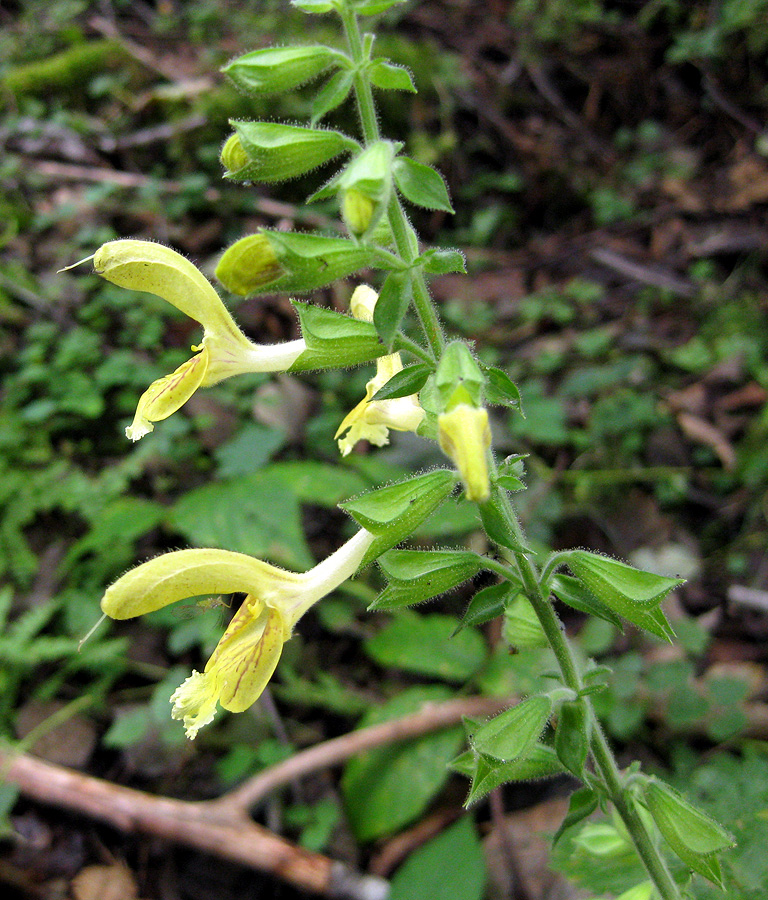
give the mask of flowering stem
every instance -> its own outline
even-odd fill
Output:
[[[592,720],[590,747],[591,758],[609,796],[628,831],[639,855],[662,900],[680,900],[679,891],[632,799],[626,793],[620,771],[600,725],[588,696],[582,696]],[[557,661],[564,684],[578,693],[584,688],[583,680],[572,648],[548,595],[542,587],[541,578],[533,561],[523,551],[505,551],[515,562],[524,591],[535,612]],[[512,539],[510,543],[525,546],[524,536],[506,491],[494,484],[489,504],[493,505]]]
[[[371,84],[364,69],[365,53],[356,15],[346,2],[342,2],[339,9],[349,49],[356,68],[353,81],[364,142],[368,145],[380,139],[380,134]],[[433,305],[422,270],[418,267],[412,267],[411,272],[414,305],[422,327],[435,359],[439,359],[445,340],[441,324]],[[393,190],[387,209],[388,220],[398,253],[405,263],[412,265],[418,255],[418,241],[395,192]]]

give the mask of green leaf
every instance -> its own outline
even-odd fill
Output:
[[[476,593],[470,602],[458,628],[460,629],[468,625],[479,625],[487,622],[502,614],[509,599],[519,590],[519,586],[512,584],[508,581],[502,581],[482,589]]]
[[[347,63],[347,59],[343,54],[322,45],[311,45],[296,47],[273,47],[250,52],[231,61],[221,70],[233,81],[236,86],[247,93],[260,94],[280,93],[299,86],[317,77],[332,64]]]
[[[339,504],[357,523],[377,536],[360,566],[366,565],[386,551],[411,535],[417,527],[439,507],[454,489],[456,484],[456,474],[450,470],[438,469],[395,484],[386,486]]]
[[[466,815],[438,836],[412,853],[396,873],[392,881],[390,900],[483,900],[486,874],[484,858],[481,846],[470,818]]]
[[[379,266],[376,249],[344,238],[328,237],[322,235],[262,230],[259,234],[243,238],[227,249],[215,272],[226,286],[231,287],[219,274],[225,265],[230,269],[237,267],[240,282],[247,287],[239,289],[234,284],[230,289],[243,295],[281,292],[306,293],[346,277],[362,268]],[[265,237],[277,263],[273,271],[262,275],[263,261],[261,254]],[[252,242],[256,275],[248,281],[248,266],[252,263],[248,256],[251,246],[248,241]],[[234,258],[235,252],[244,256],[240,261]]]
[[[349,95],[354,82],[354,72],[346,69],[335,73],[315,95],[312,101],[311,112],[311,124],[313,128],[323,117],[343,103]]]
[[[264,470],[265,476],[278,478],[285,483],[291,493],[301,502],[332,509],[343,499],[357,493],[365,487],[367,481],[357,472],[339,465],[309,460],[280,461]]]
[[[358,754],[347,764],[342,780],[342,789],[349,821],[356,838],[361,841],[369,841],[397,830],[420,816],[443,786],[449,775],[447,764],[455,755],[463,740],[462,728],[453,727],[414,740],[378,748]],[[426,703],[439,703],[451,698],[452,692],[444,686],[433,685],[409,688],[400,692],[392,699],[370,709],[360,722],[360,727],[366,727],[417,712]]]
[[[495,405],[504,405],[514,409],[519,409],[521,402],[520,391],[504,370],[493,367],[485,367],[484,371],[487,379],[486,390],[486,401]]]
[[[363,15],[375,15],[388,10],[394,6],[406,1],[404,0],[353,0],[353,6],[356,13]]]
[[[411,611],[403,611],[388,625],[365,643],[365,651],[377,663],[428,676],[464,683],[475,674],[485,662],[487,651],[483,637],[473,628],[466,628],[452,637],[458,621],[453,617],[437,614],[420,615]]]
[[[298,301],[292,301],[300,319],[302,334],[307,346],[290,368],[290,372],[300,372],[329,367],[336,368],[355,365],[373,360],[386,352],[379,340],[373,325],[331,310]]]
[[[197,546],[221,548],[266,558],[292,569],[308,569],[314,562],[303,533],[299,503],[286,481],[263,469],[253,475],[219,483],[212,483],[193,490],[182,496],[171,509],[168,518],[169,525]]]
[[[445,211],[450,213],[454,212],[445,183],[441,175],[435,169],[406,157],[402,156],[395,159],[393,166],[395,182],[401,194],[410,202],[425,208]]]
[[[584,701],[580,699],[572,702],[565,702],[560,706],[554,744],[557,755],[565,767],[578,778],[583,778],[583,772],[590,744],[591,720]]]
[[[621,619],[609,609],[598,602],[594,596],[582,586],[578,580],[573,577],[559,573],[552,576],[550,583],[550,589],[558,599],[575,609],[588,615],[594,616],[610,623],[621,630],[622,624]]]
[[[735,846],[734,840],[725,830],[706,814],[694,806],[675,789],[656,778],[648,778],[644,793],[646,803],[660,832],[673,850],[687,866],[722,888],[722,877],[716,853]]]
[[[431,367],[424,363],[416,363],[407,366],[397,373],[379,389],[373,397],[373,401],[398,398],[417,393],[425,383],[431,372]]]
[[[568,828],[579,823],[589,816],[598,808],[598,797],[590,787],[582,787],[573,792],[570,797],[568,810],[552,841],[553,847]]]
[[[387,276],[380,291],[374,310],[373,321],[379,335],[387,350],[391,352],[395,338],[412,299],[411,275],[406,272],[390,272]]]
[[[504,638],[510,645],[519,651],[539,647],[547,646],[548,641],[540,623],[530,602],[523,594],[519,592],[507,605],[503,630]]]
[[[466,273],[466,263],[464,254],[456,249],[448,249],[432,248],[422,253],[418,260],[427,274],[431,274]]]
[[[683,579],[666,577],[639,570],[618,561],[590,552],[577,550],[568,553],[568,566],[580,582],[605,606],[634,624],[670,642],[675,634],[658,605],[673,589],[684,583]]]
[[[335,0],[291,0],[291,5],[309,14],[322,14],[336,9],[338,4]]]
[[[504,761],[509,761],[523,757],[535,746],[552,712],[552,700],[547,696],[539,695],[520,702],[514,707],[501,713],[477,729],[473,737],[473,745],[476,752]]]
[[[391,581],[369,608],[375,610],[390,610],[426,601],[449,591],[466,581],[482,570],[484,564],[481,557],[469,551],[435,551],[391,550],[379,558],[379,565]]]
[[[503,762],[478,754],[471,749],[453,761],[452,768],[471,779],[471,787],[464,806],[473,804],[503,784],[535,780],[559,774],[564,771],[553,749],[543,744],[535,744],[526,757],[507,762]]]
[[[373,60],[368,68],[368,74],[372,84],[381,89],[406,91],[416,93],[417,91],[410,74],[406,68],[383,59],[378,58]]]
[[[347,136],[335,131],[267,122],[231,121],[249,162],[241,168],[227,173],[225,177],[239,181],[277,182],[300,176],[318,167],[342,153],[349,152],[357,148],[357,143]]]
[[[503,514],[496,503],[491,501],[478,504],[478,507],[483,525],[488,536],[496,543],[501,546],[506,547],[516,552],[529,552],[527,548],[523,547],[514,537]]]

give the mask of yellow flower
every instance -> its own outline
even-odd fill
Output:
[[[467,499],[478,502],[485,502],[490,497],[490,489],[487,457],[491,442],[491,435],[488,414],[484,408],[472,406],[466,403],[459,403],[450,410],[438,415],[438,438],[441,449],[455,463],[463,480]]]
[[[342,456],[348,455],[357,442],[364,439],[377,446],[383,446],[389,443],[389,429],[404,431],[416,431],[423,419],[425,414],[416,394],[403,397],[376,401],[372,398],[393,376],[403,368],[400,353],[378,357],[376,375],[367,383],[365,397],[342,421],[335,435]],[[377,298],[376,291],[365,285],[360,285],[353,294],[350,303],[352,314],[360,320],[371,322]]]
[[[228,377],[246,372],[286,371],[306,348],[303,340],[271,345],[257,345],[248,340],[238,327],[214,288],[194,265],[174,250],[152,242],[133,240],[116,240],[103,245],[93,257],[94,270],[107,280],[119,286],[158,295],[201,324],[204,330],[202,343],[191,348],[197,353],[172,373],[153,382],[140,398],[133,422],[126,430],[126,435],[134,442],[153,430],[155,422],[165,419],[180,408],[199,387],[212,385]]]
[[[182,720],[188,738],[193,739],[200,728],[212,721],[218,705],[232,712],[240,712],[251,706],[259,697],[277,666],[284,642],[289,639],[296,622],[311,606],[354,574],[375,536],[362,529],[334,553],[306,573],[289,572],[242,553],[213,549],[195,549],[176,551],[162,555],[129,571],[107,589],[101,604],[104,614],[115,619],[126,619],[156,610],[176,601],[203,594],[246,593],[245,600],[234,616],[202,673],[196,671],[172,694],[172,717]]]

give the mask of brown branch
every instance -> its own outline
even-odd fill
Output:
[[[509,705],[509,699],[503,702],[496,698],[475,697],[448,701],[440,704],[425,704],[417,713],[358,730],[311,747],[253,777],[215,801],[208,802],[220,809],[249,810],[271,792],[295,779],[321,769],[337,765],[355,755],[371,748],[419,736],[457,723],[465,716],[492,715]]]
[[[484,698],[466,698],[437,705],[427,704],[422,710],[407,717],[360,730],[309,749],[255,777],[216,800],[195,802],[155,796],[87,775],[0,747],[0,772],[27,797],[93,817],[127,833],[140,832],[164,838],[269,873],[307,891],[347,900],[384,900],[389,886],[382,879],[357,873],[341,863],[296,846],[252,821],[248,813],[251,805],[287,781],[326,766],[336,765],[364,749],[414,737],[458,723],[464,715],[488,715],[502,708],[499,700]]]

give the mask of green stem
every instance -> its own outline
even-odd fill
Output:
[[[680,894],[672,877],[633,801],[625,791],[620,771],[607,742],[588,696],[584,696],[592,721],[591,754],[593,762],[616,809],[623,821],[640,857],[662,900],[680,900]],[[513,550],[507,552],[516,563],[527,599],[531,603],[558,663],[564,684],[578,693],[584,685],[578,664],[562,625],[547,595],[542,589],[539,575],[533,562],[524,552]],[[511,545],[525,545],[524,537],[506,492],[495,486],[488,504],[495,506],[499,518],[507,526]]]
[[[339,11],[342,21],[349,49],[356,68],[353,82],[363,136],[366,146],[380,139],[380,134],[371,84],[364,70],[365,52],[356,15],[347,4],[343,3]],[[414,305],[423,330],[435,359],[439,359],[445,342],[441,324],[431,300],[423,271],[417,267],[411,269],[412,287]],[[418,255],[418,241],[397,196],[393,190],[387,209],[388,220],[399,256],[410,266]]]

